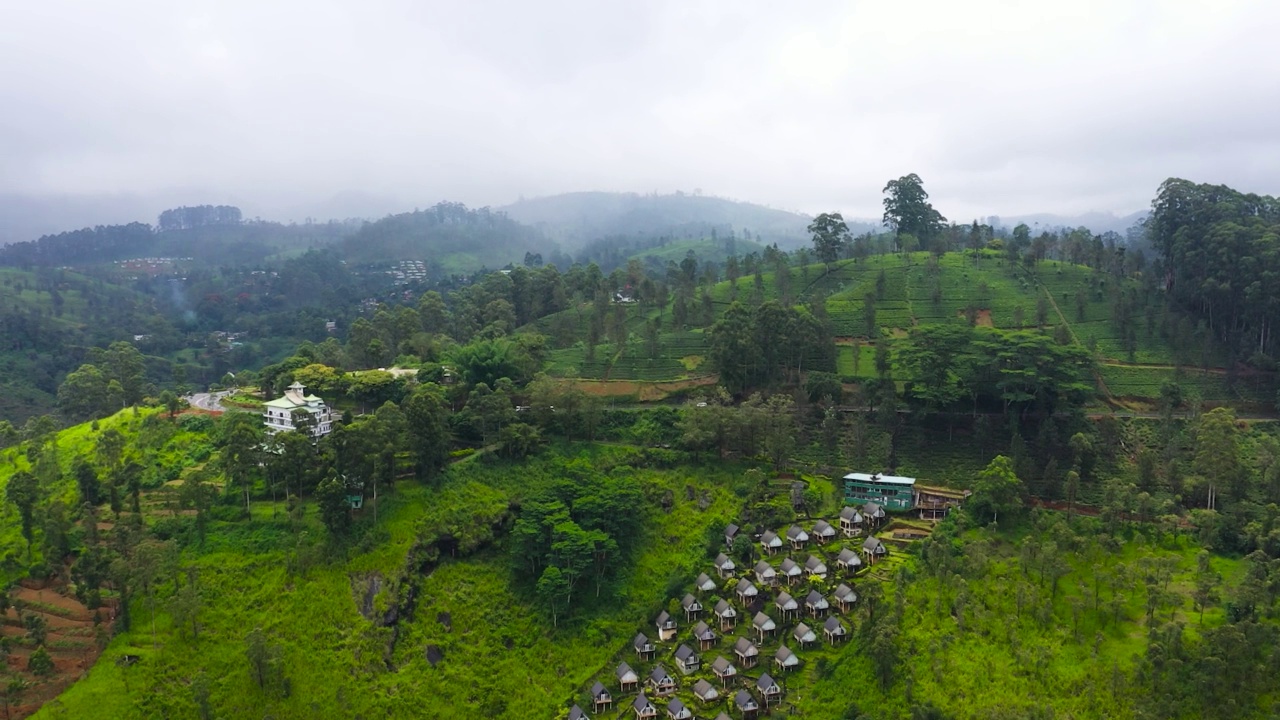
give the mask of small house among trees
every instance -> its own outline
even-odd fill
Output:
[[[773,678],[767,673],[762,673],[755,686],[762,697],[765,708],[781,701],[783,693],[781,688]]]
[[[737,675],[737,669],[729,660],[722,656],[718,656],[711,666],[712,671],[722,683],[722,687],[726,687],[729,681]]]
[[[748,639],[744,637],[739,637],[734,647],[735,654],[738,658],[739,663],[746,669],[754,667],[758,659],[759,652],[757,647]]]
[[[777,628],[776,622],[769,616],[763,612],[757,612],[753,620],[753,628],[758,634],[761,641],[772,634]]]
[[[633,702],[632,707],[637,720],[652,720],[658,717],[658,711],[651,701],[649,701],[644,693],[637,696]]]
[[[672,698],[667,705],[667,715],[670,720],[692,720],[693,716],[691,712],[678,698]]]
[[[783,545],[783,541],[776,533],[771,530],[766,530],[762,535],[760,541],[763,552],[767,555],[773,555],[782,549]]]
[[[819,591],[815,589],[810,592],[805,600],[805,608],[812,616],[817,617],[825,614],[829,609],[829,604],[827,600]]]
[[[618,664],[615,673],[619,683],[620,689],[623,692],[633,691],[639,687],[639,677],[625,661]]]
[[[832,594],[841,612],[846,613],[850,611],[857,600],[857,594],[849,585],[841,583]]]
[[[786,531],[787,538],[793,550],[802,549],[806,546],[810,538],[808,533],[798,525],[793,525]]]
[[[839,569],[848,575],[853,575],[862,565],[862,559],[856,552],[848,548],[842,549],[837,558],[836,563]]]
[[[637,654],[641,660],[652,660],[656,655],[656,646],[642,633],[638,633],[633,640],[633,646]]]
[[[845,506],[841,512],[839,521],[841,530],[846,537],[856,537],[861,534],[864,523],[864,518],[860,511],[855,507],[851,506]]]
[[[829,642],[834,645],[845,638],[847,634],[847,630],[836,616],[831,616],[825,622],[823,628],[824,634]]]
[[[811,536],[818,544],[824,544],[836,538],[837,532],[834,527],[824,520],[818,520],[815,524]]]
[[[757,717],[760,708],[759,704],[751,693],[745,690],[739,690],[735,696],[735,705],[744,719],[753,719]]]
[[[862,552],[868,557],[868,563],[873,565],[878,559],[883,557],[888,554],[887,548],[882,541],[875,537],[868,537],[864,542],[862,546]]]
[[[793,631],[793,637],[802,649],[810,644],[816,642],[817,638],[816,633],[806,623],[800,622]]]
[[[799,667],[800,659],[796,654],[784,645],[778,648],[774,656],[774,663],[777,668],[782,671],[787,671]]]
[[[802,567],[791,558],[789,557],[784,559],[779,568],[780,573],[789,586],[797,583],[803,580],[804,572]]]
[[[716,603],[713,612],[719,620],[721,631],[724,632],[730,630],[736,625],[737,615],[736,609],[726,600],[722,599]]]
[[[706,651],[715,645],[717,638],[716,634],[708,624],[703,621],[699,621],[695,626],[692,634],[694,640],[702,651]]]
[[[726,578],[730,576],[736,568],[736,564],[725,553],[719,553],[714,561],[714,566],[721,578]]]
[[[828,569],[824,561],[816,555],[809,555],[805,563],[805,572],[810,576],[816,576],[824,580],[826,579],[828,573]]]
[[[775,587],[778,583],[777,570],[767,561],[762,559],[755,566],[754,571],[757,581],[762,585],[768,587]]]
[[[665,669],[661,663],[654,667],[649,676],[647,682],[647,687],[660,697],[673,693],[676,689],[676,680]]]
[[[676,621],[668,612],[664,611],[657,617],[655,624],[661,641],[667,641],[675,637],[678,630],[678,626]]]
[[[612,707],[613,700],[611,695],[607,688],[601,682],[597,681],[591,688],[591,693],[594,712],[599,713]]]
[[[695,696],[703,703],[709,703],[714,701],[719,698],[719,691],[711,683],[704,679],[700,679],[694,685],[692,691]]]
[[[758,595],[759,591],[749,580],[741,579],[737,585],[736,592],[742,604],[749,607]]]
[[[590,720],[589,716],[576,704],[571,707],[568,716],[568,720]]]
[[[792,615],[798,614],[799,610],[799,603],[788,593],[782,590],[775,599],[775,605],[780,612],[785,622]]]
[[[683,673],[687,675],[697,671],[701,666],[701,659],[697,652],[684,643],[679,645],[674,654],[674,659],[677,666]]]
[[[687,622],[697,618],[703,608],[701,604],[695,596],[688,592],[682,599],[681,604],[683,610],[686,616]]]
[[[731,523],[726,526],[724,533],[725,545],[731,548],[741,528],[735,524]]]
[[[717,587],[716,582],[705,573],[700,573],[695,582],[696,589],[700,592],[709,592],[714,591]]]

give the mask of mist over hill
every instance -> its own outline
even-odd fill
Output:
[[[994,226],[1012,228],[1021,223],[1025,223],[1035,230],[1050,230],[1058,228],[1072,228],[1084,227],[1096,234],[1115,232],[1122,235],[1149,214],[1146,209],[1122,215],[1110,212],[1093,211],[1077,215],[1061,215],[1049,213],[1036,213],[1018,216],[1001,216],[988,218],[988,222]]]
[[[714,229],[719,234],[733,233],[767,244],[777,243],[782,248],[794,248],[808,243],[811,237],[806,228],[811,221],[810,216],[750,203],[679,192],[667,195],[599,192],[578,192],[524,200],[499,208],[514,219],[542,230],[546,235],[572,248],[605,236],[650,236],[667,235],[677,238],[709,237]],[[871,223],[850,221],[850,229],[855,233],[871,229]]]

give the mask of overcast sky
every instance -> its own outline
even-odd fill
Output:
[[[194,201],[235,202],[261,215],[279,217],[341,193],[369,194],[412,208],[448,199],[479,206],[574,190],[693,191],[809,212],[839,209],[853,216],[879,216],[882,186],[891,178],[915,171],[948,218],[1040,212],[1131,211],[1146,207],[1162,179],[1177,176],[1271,194],[1280,192],[1280,7],[1275,0],[954,2],[701,2],[688,0],[628,2],[331,1],[0,0],[0,193],[183,194]]]

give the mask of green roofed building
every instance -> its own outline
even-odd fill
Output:
[[[888,510],[907,511],[914,507],[916,478],[878,474],[850,473],[843,477],[845,502],[851,504],[863,505],[870,502],[874,502]]]
[[[312,437],[317,438],[331,433],[334,414],[321,398],[314,395],[305,395],[305,386],[295,381],[286,391],[283,397],[264,403],[263,420],[269,434],[273,434],[284,431],[293,431],[298,429],[297,423],[301,421],[309,426]]]

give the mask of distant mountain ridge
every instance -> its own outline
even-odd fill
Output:
[[[613,236],[670,236],[674,239],[709,237],[713,230],[726,236],[729,232],[767,244],[775,243],[784,248],[792,248],[809,243],[810,237],[806,229],[811,220],[810,216],[750,203],[709,196],[680,193],[668,194],[651,194],[600,192],[575,192],[530,199],[524,199],[498,209],[513,219],[539,229],[549,237],[571,247],[577,247],[596,239]]]

